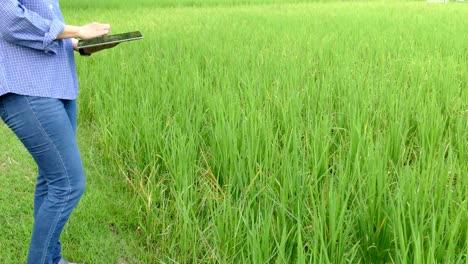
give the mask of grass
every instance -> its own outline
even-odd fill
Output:
[[[100,1],[84,0],[79,2],[73,1],[62,1],[61,6],[65,8],[76,9],[114,8],[118,8],[139,7],[152,8],[156,7],[161,8],[184,7],[201,7],[224,6],[256,5],[281,4],[302,3],[331,2],[335,2],[340,0],[130,0],[104,0]],[[354,0],[347,0],[353,3]]]
[[[138,226],[136,222],[136,211],[127,206],[127,199],[131,200],[120,179],[109,180],[105,169],[101,165],[91,139],[93,134],[89,129],[79,128],[79,140],[87,173],[87,189],[79,205],[75,211],[66,227],[61,239],[64,249],[63,255],[73,260],[89,263],[149,263],[144,256],[144,252],[139,246]],[[33,224],[32,207],[36,169],[34,162],[22,145],[8,128],[3,123],[0,127],[0,178],[0,210],[2,214],[0,218],[0,259],[6,264],[25,263]]]
[[[127,180],[142,209],[140,219],[146,245],[155,262],[288,263],[292,262],[335,263],[431,263],[436,262],[465,263],[467,250],[466,153],[467,134],[466,109],[466,36],[462,22],[468,11],[463,5],[428,5],[424,3],[359,3],[220,6],[198,8],[184,7],[168,9],[128,7],[105,11],[87,12],[85,16],[113,22],[115,32],[140,28],[146,40],[79,61],[85,117],[99,126],[100,146],[107,164]]]
[[[0,210],[3,214],[0,218],[0,258],[7,263],[16,263],[20,260],[25,260],[28,247],[28,243],[32,221],[32,190],[34,186],[34,180],[35,176],[31,165],[32,161],[23,149],[21,144],[10,135],[3,124],[0,127],[0,176],[2,184],[0,184]]]
[[[120,47],[79,62],[85,118],[99,126],[99,146],[108,165],[125,178],[139,199],[140,220],[147,247],[155,262],[278,263],[465,263],[467,255],[467,112],[466,37],[463,20],[468,10],[462,4],[432,5],[424,3],[339,2],[331,3],[161,8],[140,8],[135,6],[75,14],[79,19],[94,18],[112,22],[116,32],[138,29],[145,33],[144,41]]]
[[[124,208],[108,215],[106,210],[101,217],[117,217],[123,230],[139,228],[138,244],[142,252],[137,259],[147,263],[466,263],[468,249],[467,168],[468,118],[466,24],[468,9],[462,4],[433,5],[422,2],[371,2],[265,3],[252,1],[237,5],[227,2],[195,1],[170,7],[159,2],[141,1],[116,5],[111,1],[96,2],[96,9],[79,8],[69,1],[61,1],[68,24],[80,24],[91,21],[111,22],[114,32],[141,30],[146,38],[142,41],[125,44],[90,57],[77,59],[81,86],[80,119],[93,124],[93,142],[83,143],[94,146],[91,156],[105,167],[101,180],[109,183],[109,192],[130,190],[132,199],[110,198]]]

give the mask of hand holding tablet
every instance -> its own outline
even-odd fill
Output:
[[[139,40],[143,38],[142,34],[138,31],[130,32],[119,34],[100,37],[95,38],[87,40],[79,40],[77,48],[81,55],[85,56],[89,56],[93,53],[106,49],[112,48],[121,43],[130,41]]]

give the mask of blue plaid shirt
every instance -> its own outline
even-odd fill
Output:
[[[59,6],[58,0],[0,0],[0,96],[7,93],[63,99],[76,99],[78,91],[78,84],[72,43],[71,39],[61,40],[56,40],[57,36],[63,31],[65,24]]]

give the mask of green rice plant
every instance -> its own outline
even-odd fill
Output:
[[[115,32],[140,29],[146,37],[143,41],[122,45],[87,58],[78,58],[81,88],[80,116],[95,125],[100,136],[99,145],[106,163],[116,174],[108,176],[126,181],[137,199],[131,202],[139,209],[143,245],[154,262],[214,263],[465,263],[467,256],[467,117],[467,38],[463,21],[468,11],[462,4],[430,5],[423,2],[345,2],[263,5],[205,5],[195,8],[188,6],[161,9],[159,5],[148,2],[144,7],[123,7],[73,12],[67,8],[71,22],[88,19],[111,20]]]

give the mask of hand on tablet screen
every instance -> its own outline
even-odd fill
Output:
[[[108,24],[103,24],[94,22],[80,27],[79,29],[78,36],[81,39],[90,39],[102,36],[107,36],[110,32],[111,26]]]

